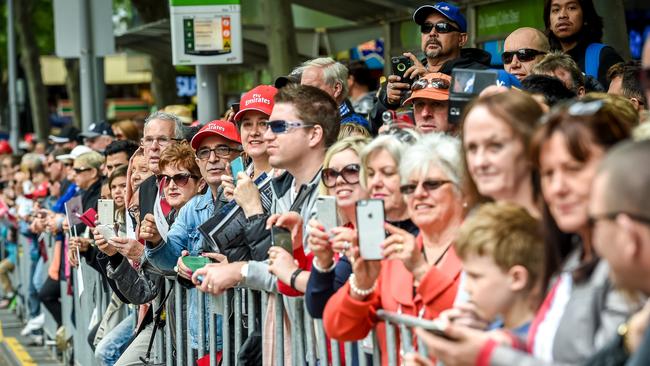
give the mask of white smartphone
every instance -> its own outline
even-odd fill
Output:
[[[325,230],[329,235],[331,229],[338,226],[338,217],[336,207],[336,202],[334,196],[319,196],[316,202],[317,220],[324,226]]]
[[[108,241],[113,238],[118,236],[117,235],[115,231],[114,226],[115,225],[107,225],[101,224],[96,226],[97,231],[101,234],[106,241]]]
[[[114,225],[114,202],[111,198],[110,200],[104,199],[98,199],[98,218],[99,224],[104,225]]]
[[[358,239],[361,257],[366,260],[379,260],[383,259],[381,252],[380,244],[385,240],[386,236],[384,226],[385,219],[384,216],[384,202],[380,199],[371,199],[367,200],[359,200],[356,204],[356,212]]]

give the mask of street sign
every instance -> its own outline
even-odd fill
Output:
[[[240,0],[170,0],[170,14],[172,41],[172,55],[174,65],[201,65],[238,64],[243,62],[243,52],[241,22]]]
[[[54,0],[53,4],[53,8],[55,28],[55,40],[56,56],[63,58],[79,58],[81,54],[80,38],[81,26],[80,20],[82,16],[81,11],[80,0]],[[89,8],[91,13],[89,23],[92,28],[92,35],[93,55],[101,57],[115,53],[115,46],[112,17],[112,1],[100,0],[90,0]]]

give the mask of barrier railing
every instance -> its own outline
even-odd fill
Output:
[[[291,365],[352,365],[355,358],[358,366],[381,365],[378,341],[372,331],[368,341],[344,342],[341,355],[339,342],[327,339],[321,319],[313,319],[306,310],[303,299],[244,288],[235,288],[219,296],[206,295],[194,289],[186,290],[173,278],[167,278],[165,285],[174,287],[174,293],[164,305],[166,310],[163,331],[158,330],[154,344],[151,362],[168,366],[194,366],[197,358],[210,354],[210,366],[217,366],[217,315],[222,316],[222,365],[238,365],[237,357],[246,339],[260,328],[264,345],[267,310],[270,296],[275,296],[274,307],[273,350],[263,349],[263,353],[273,355],[272,364],[279,366],[289,363],[285,358],[285,328],[290,329],[291,337],[290,349]],[[68,335],[72,335],[74,351],[74,364],[88,366],[97,365],[87,338],[92,319],[100,321],[111,295],[104,291],[100,275],[82,260],[81,264],[84,284],[84,293],[79,297],[77,271],[72,268],[73,296],[67,295],[67,283],[64,279],[60,282],[61,290],[62,319]],[[376,316],[386,324],[386,358],[389,366],[398,365],[400,354],[417,351],[426,356],[426,349],[412,331],[412,327],[426,327],[430,325],[427,321],[413,317],[379,310]],[[23,237],[19,244],[20,248],[17,271],[22,300],[18,308],[24,319],[28,318],[29,312],[26,302],[29,296],[29,282],[31,278],[31,262],[28,239]],[[207,329],[203,320],[198,323],[199,332],[198,349],[193,350],[188,332],[190,321],[195,323],[196,319],[188,319],[188,312],[182,310],[190,307],[189,291],[197,291],[198,309],[198,319],[207,319]],[[152,308],[157,309],[166,291],[161,291]],[[46,312],[48,328],[47,333],[52,333],[52,316]],[[71,316],[74,308],[74,323]],[[94,319],[93,311],[97,312]]]

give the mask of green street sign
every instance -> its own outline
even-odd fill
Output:
[[[544,29],[543,14],[543,0],[522,1],[518,0],[508,0],[501,2],[479,6],[476,11],[477,27],[477,38],[483,39],[490,38],[500,38],[507,35],[518,28],[523,27],[533,27],[541,30]]]

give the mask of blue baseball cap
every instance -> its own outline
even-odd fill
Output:
[[[434,11],[438,12],[451,21],[457,24],[462,32],[466,32],[467,28],[467,25],[465,17],[462,14],[459,8],[453,5],[449,4],[445,2],[439,2],[434,5],[424,5],[418,8],[413,14],[413,19],[416,23],[420,25],[424,23],[429,14],[430,14]]]

